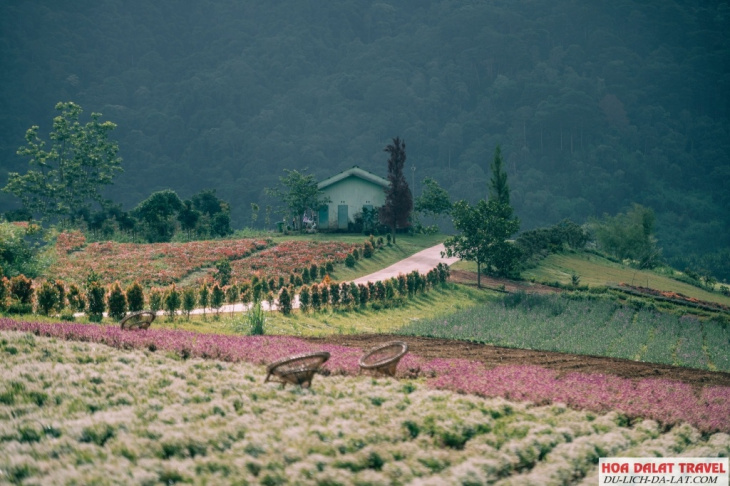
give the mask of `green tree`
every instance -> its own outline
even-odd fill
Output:
[[[396,229],[407,227],[413,207],[413,198],[404,173],[404,165],[406,160],[405,143],[397,136],[391,143],[385,147],[384,151],[389,153],[388,166],[388,174],[389,186],[385,190],[386,199],[384,205],[380,208],[379,217],[383,224],[391,228],[392,240],[396,243]]]
[[[119,320],[123,318],[126,314],[127,308],[127,299],[118,282],[115,282],[109,292],[107,299],[107,304],[109,311],[109,316],[114,319]]]
[[[221,287],[217,284],[214,284],[211,293],[210,303],[211,307],[216,309],[216,314],[220,313],[220,309],[224,302],[225,298],[225,293]]]
[[[174,320],[177,310],[180,309],[182,303],[180,293],[177,289],[174,283],[168,290],[165,295],[164,300],[164,304],[165,310],[169,316],[170,320]]]
[[[659,262],[661,251],[657,247],[657,242],[654,236],[655,215],[653,210],[635,203],[626,213],[620,213],[613,217],[606,215],[600,220],[595,220],[591,223],[599,248],[619,259],[635,260],[640,268],[652,268]]]
[[[49,150],[45,150],[46,142],[39,137],[39,126],[33,126],[25,132],[26,145],[18,149],[17,154],[29,158],[30,169],[24,176],[14,172],[8,175],[8,184],[2,189],[18,197],[27,211],[42,218],[64,218],[89,208],[93,202],[102,203],[101,188],[112,183],[114,176],[121,171],[121,158],[117,157],[118,147],[116,142],[109,140],[109,133],[117,126],[110,121],[100,122],[101,113],[92,113],[90,122],[83,125],[79,121],[82,110],[80,106],[72,102],[60,102],[55,107],[61,114],[53,119],[53,130],[49,135],[51,142]]]
[[[284,202],[288,210],[290,216],[294,217],[295,223],[295,229],[302,231],[303,227],[302,223],[302,219],[306,212],[316,210],[323,205],[330,202],[329,197],[323,196],[322,192],[319,188],[316,180],[312,174],[305,174],[295,170],[284,169],[286,176],[280,177],[280,182],[284,186],[285,190],[279,188],[266,190],[267,194],[280,199]]]
[[[41,243],[39,239],[40,231],[37,225],[30,224],[25,227],[3,222],[0,225],[0,277],[4,275],[10,277],[21,274],[31,277],[36,277],[41,273],[44,265],[44,259],[39,257],[39,248]]]
[[[427,176],[422,182],[423,186],[422,194],[415,199],[415,211],[427,216],[437,217],[443,214],[447,214],[450,212],[452,205],[448,192],[440,186],[437,181]]]
[[[292,298],[287,287],[282,287],[279,292],[278,301],[278,306],[281,313],[285,315],[289,315],[292,311]]]
[[[215,263],[216,272],[214,278],[222,288],[223,287],[229,284],[232,277],[232,270],[231,265],[229,260],[225,259],[221,259]]]
[[[192,240],[193,233],[196,228],[201,216],[201,213],[193,207],[193,202],[189,200],[185,200],[177,216],[181,229],[186,232],[188,240]]]
[[[501,148],[498,144],[495,150],[494,157],[490,167],[491,174],[489,192],[489,198],[490,200],[494,199],[502,204],[509,206],[510,202],[510,190],[507,181],[507,175],[503,166],[503,161],[501,153]]]
[[[170,241],[175,231],[175,224],[174,217],[179,211],[183,209],[183,203],[174,191],[168,189],[153,193],[147,199],[143,201],[134,209],[134,213],[145,225],[146,233],[146,237],[149,242],[165,242]]]
[[[43,315],[49,315],[51,311],[57,306],[59,298],[58,290],[52,282],[44,281],[37,293],[37,297],[38,311]]]
[[[87,307],[90,322],[101,322],[103,318],[103,313],[105,310],[105,291],[100,282],[99,276],[93,272],[87,279],[87,292],[86,292],[88,304]]]
[[[191,312],[194,310],[197,300],[196,291],[194,287],[188,287],[183,291],[182,300],[182,305],[183,311],[187,319],[189,320]]]
[[[510,216],[512,211],[510,207],[495,200],[486,201],[481,200],[473,207],[463,200],[453,204],[452,215],[455,227],[461,233],[448,238],[444,243],[446,248],[445,255],[451,257],[456,257],[477,263],[478,284],[481,288],[481,273],[483,268],[489,273],[494,273],[498,275],[509,275],[516,268],[519,258],[520,252],[517,246],[506,240],[519,230],[519,220]]]
[[[128,307],[130,312],[137,312],[143,310],[144,306],[144,292],[143,288],[139,282],[135,281],[127,287],[126,291]]]
[[[208,287],[207,283],[203,283],[200,288],[198,292],[198,301],[201,306],[203,310],[203,315],[205,319],[205,313],[206,309],[209,305],[210,295],[210,291]]]

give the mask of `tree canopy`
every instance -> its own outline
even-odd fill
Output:
[[[473,207],[463,200],[455,203],[451,212],[455,227],[460,233],[447,239],[444,243],[446,249],[445,254],[450,257],[455,256],[464,260],[477,262],[478,286],[481,286],[481,274],[483,270],[487,273],[502,276],[510,276],[517,267],[520,251],[515,244],[507,240],[519,230],[519,219],[511,217],[511,210],[508,206],[494,199],[489,201],[481,200]]]
[[[281,188],[268,189],[269,194],[282,200],[285,204],[288,211],[286,215],[294,218],[295,222],[295,229],[303,230],[302,223],[304,216],[307,211],[316,211],[321,206],[329,202],[329,198],[322,193],[313,174],[308,174],[294,170],[284,169],[286,175],[280,177]]]
[[[283,169],[310,167],[317,181],[356,165],[385,177],[381,149],[395,132],[408,139],[408,158],[417,165],[419,178],[432,177],[457,201],[482,199],[489,182],[489,156],[498,142],[510,185],[510,202],[525,229],[549,226],[567,218],[580,224],[593,217],[624,212],[635,202],[656,211],[655,234],[664,256],[679,267],[708,265],[730,280],[730,136],[730,33],[726,3],[679,0],[582,3],[566,0],[528,3],[427,0],[416,2],[243,2],[231,0],[181,0],[175,3],[123,0],[69,2],[0,1],[3,54],[0,79],[0,188],[10,172],[25,174],[28,158],[16,156],[26,128],[56,115],[53,106],[60,100],[73,100],[90,111],[99,111],[119,125],[113,132],[125,170],[100,192],[129,210],[153,192],[169,186],[185,199],[205,188],[215,188],[219,196],[230,203],[232,226],[251,224],[251,205],[269,206],[264,188],[275,186]],[[1,193],[0,211],[17,210],[21,203],[13,194]],[[266,224],[263,215],[254,224]]]
[[[19,197],[27,211],[42,218],[67,217],[89,209],[92,202],[102,203],[101,187],[112,183],[114,176],[121,171],[121,158],[117,156],[118,144],[108,139],[109,134],[117,126],[110,121],[100,122],[101,113],[91,113],[91,121],[83,125],[79,122],[82,108],[73,102],[57,103],[55,108],[62,113],[53,119],[53,131],[49,133],[50,148],[45,150],[46,143],[39,135],[39,126],[33,125],[26,133],[26,145],[18,149],[17,154],[28,158],[31,168],[23,175],[11,172],[8,176],[8,184],[2,189]]]

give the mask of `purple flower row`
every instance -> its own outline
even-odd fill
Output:
[[[456,392],[544,404],[560,402],[574,408],[598,412],[617,411],[631,417],[643,417],[652,419],[669,426],[686,421],[704,432],[730,432],[730,387],[704,387],[697,389],[688,384],[667,380],[653,379],[631,380],[610,375],[575,373],[561,376],[555,371],[537,366],[504,366],[488,369],[482,363],[460,359],[441,359],[427,360],[409,353],[399,363],[399,374],[408,376],[427,375],[429,386]],[[161,329],[149,329],[145,331],[123,331],[119,327],[68,323],[37,323],[0,319],[0,330],[13,330],[62,339],[100,343],[120,349],[144,349],[173,352],[185,357],[195,357],[266,364],[293,354],[322,350],[330,352],[332,358],[323,366],[328,373],[353,375],[359,372],[358,360],[363,353],[361,349],[325,344],[313,344],[298,338],[283,336],[230,336]]]

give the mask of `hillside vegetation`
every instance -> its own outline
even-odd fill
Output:
[[[382,150],[391,137],[401,136],[406,142],[414,194],[419,194],[424,176],[434,177],[454,198],[474,200],[486,194],[489,161],[496,145],[501,144],[512,189],[512,203],[524,230],[552,224],[566,217],[580,223],[593,216],[619,213],[635,202],[656,210],[659,245],[678,269],[689,266],[711,268],[718,278],[728,278],[730,147],[728,52],[730,48],[727,4],[675,0],[644,4],[622,0],[599,5],[563,0],[545,3],[417,1],[387,3],[286,1],[253,3],[230,0],[162,2],[108,0],[63,3],[12,0],[0,4],[2,68],[0,80],[0,186],[10,171],[25,172],[28,161],[15,155],[26,129],[37,124],[47,134],[57,101],[73,101],[119,125],[115,131],[125,171],[106,194],[130,209],[156,190],[171,188],[185,198],[208,187],[231,204],[232,223],[239,228],[250,221],[249,204],[278,205],[263,190],[276,185],[284,169],[310,168],[319,180],[355,165],[384,176],[386,159]],[[2,193],[0,210],[12,209],[18,202]]]

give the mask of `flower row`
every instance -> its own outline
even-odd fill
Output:
[[[430,386],[463,393],[533,402],[537,404],[564,403],[571,407],[599,412],[615,410],[629,417],[642,417],[656,420],[668,426],[686,422],[705,432],[730,432],[730,387],[704,387],[697,391],[690,385],[672,381],[653,379],[632,380],[611,376],[577,373],[562,376],[551,370],[535,366],[502,366],[490,369],[478,362],[456,359],[441,359],[427,360],[409,353],[399,364],[399,374],[409,376],[426,375]],[[297,338],[282,336],[231,336],[200,334],[190,332],[156,329],[134,332],[123,331],[117,327],[61,323],[57,324],[21,322],[1,318],[0,329],[28,332],[38,335],[105,344],[120,349],[133,348],[173,352],[183,357],[196,357],[266,364],[292,354],[314,351],[313,345]],[[358,360],[362,353],[360,349],[324,344],[315,349],[330,352],[332,357],[324,366],[329,373],[355,374],[359,371]]]

